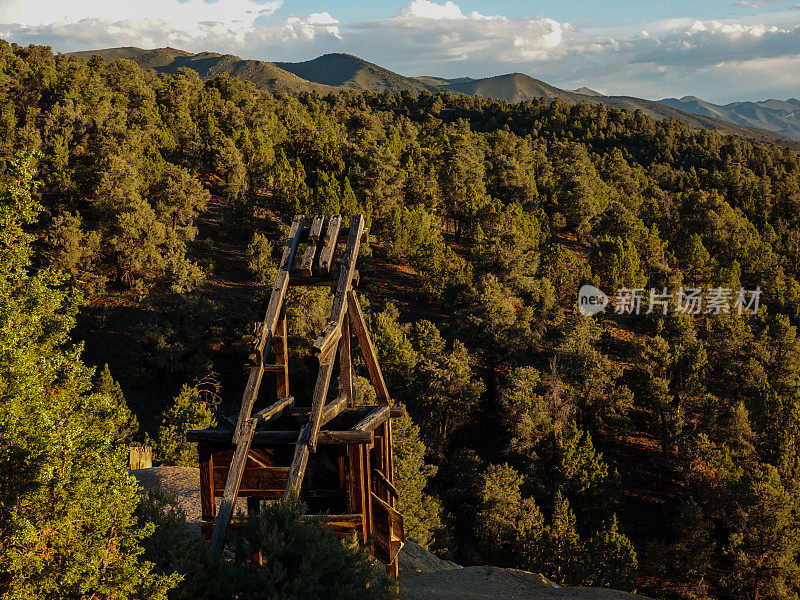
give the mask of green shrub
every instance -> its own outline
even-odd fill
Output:
[[[159,429],[156,450],[157,460],[162,463],[181,466],[193,466],[197,464],[197,457],[194,445],[186,441],[186,432],[193,429],[204,429],[214,425],[214,417],[210,408],[203,398],[198,388],[184,384],[173,405],[167,409],[163,415],[161,425]]]

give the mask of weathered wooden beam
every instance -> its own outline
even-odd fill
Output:
[[[345,397],[347,406],[352,406],[354,394],[353,391],[353,375],[351,353],[351,339],[349,323],[349,314],[344,315],[341,332],[341,337],[339,341],[339,365],[340,369],[339,382],[339,388]]]
[[[302,276],[309,277],[312,275],[312,267],[318,250],[320,237],[322,233],[324,217],[319,215],[314,218],[310,228],[306,247],[300,264],[299,271]]]
[[[276,398],[283,398],[289,396],[288,340],[286,313],[285,309],[282,309],[276,330],[274,341],[275,365],[277,368],[274,372],[276,376]]]
[[[332,355],[337,346],[342,334],[341,325],[339,327],[331,331],[329,335],[325,337],[324,342],[319,346],[321,347],[315,349],[320,362],[325,362],[330,358],[332,361]]]
[[[293,220],[273,286],[268,306],[261,328],[260,335],[255,347],[259,358],[251,369],[243,396],[239,415],[234,432],[234,443],[239,441],[244,422],[250,417],[253,405],[257,397],[264,370],[264,362],[263,357],[268,353],[272,338],[275,334],[289,280],[289,272],[298,246],[304,220],[303,215],[297,215]]]
[[[390,411],[388,406],[382,406],[373,409],[352,428],[359,431],[373,431],[380,425],[386,421],[389,417]]]
[[[374,443],[374,431],[359,431],[351,429],[349,430],[320,430],[318,437],[318,444],[327,445],[370,444]],[[297,443],[300,431],[296,430],[279,431],[273,430],[257,431],[253,434],[252,445],[258,446],[289,445]],[[186,439],[191,442],[198,442],[202,441],[223,444],[231,444],[233,431],[220,429],[187,431]]]
[[[279,398],[276,402],[254,414],[253,417],[257,422],[257,426],[264,426],[271,420],[277,416],[285,409],[294,403],[294,399],[291,395],[283,398]]]
[[[304,521],[311,519],[318,519],[330,524],[335,523],[350,523],[361,524],[361,513],[348,513],[346,514],[307,514],[303,516],[301,520]]]
[[[202,442],[198,444],[201,505],[201,515],[203,520],[213,520],[216,515],[216,511],[213,475],[213,455],[207,443]]]
[[[367,494],[366,486],[364,475],[362,455],[366,449],[361,445],[347,447],[349,473],[347,507],[350,512],[361,514],[361,530],[360,543],[365,544],[368,539],[368,528],[367,517],[365,509]]]
[[[309,434],[308,446],[310,452],[316,452],[317,437],[321,427],[321,420],[324,407],[326,401],[332,373],[335,355],[331,352],[321,358],[319,371],[312,399],[309,421],[311,428]]]
[[[339,230],[337,235],[338,241],[342,241],[347,239],[349,235],[350,231],[349,227],[341,227]],[[302,243],[306,242],[311,231],[310,226],[304,228],[302,232],[302,236],[300,240],[301,244]],[[362,232],[361,241],[365,243],[369,241],[369,233],[366,231]],[[339,217],[341,223],[341,215],[334,215],[330,218]]]
[[[336,397],[333,401],[325,405],[320,421],[320,426],[323,426],[338,415],[347,407],[347,396],[341,395]]]
[[[317,443],[324,445],[347,444],[363,444],[370,445],[374,443],[374,432],[370,431],[358,431],[352,430],[323,430],[319,432]]]
[[[308,445],[311,433],[312,427],[311,423],[307,423],[300,431],[296,440],[295,450],[283,498],[288,499],[294,496],[299,496],[300,490],[307,465],[309,454],[309,449]]]
[[[290,275],[289,287],[337,287],[340,273],[339,270],[328,275],[324,275],[308,277],[302,276],[299,272],[295,270]],[[358,270],[355,270],[352,280],[353,287],[358,287],[360,280],[360,274]]]
[[[322,413],[321,422],[323,426],[347,408],[347,399],[345,395],[338,395],[333,401],[326,404]],[[311,407],[295,407],[286,411],[286,415],[297,418],[306,418],[310,415]]]
[[[325,275],[329,273],[332,265],[333,256],[340,233],[341,215],[333,215],[329,220],[322,246],[316,267],[316,269],[321,275]]]
[[[251,441],[255,430],[256,420],[248,418],[244,423],[241,430],[238,443],[230,466],[219,511],[216,520],[210,547],[212,554],[219,555],[222,551],[224,544],[224,539],[239,489]]]
[[[348,291],[348,309],[350,317],[350,323],[358,338],[360,347],[366,363],[370,380],[375,390],[378,401],[388,406],[391,402],[386,384],[378,361],[376,352],[369,333],[366,322],[355,292],[352,289]]]
[[[330,338],[340,335],[342,322],[348,303],[347,296],[352,287],[352,280],[355,270],[355,266],[360,246],[360,238],[363,231],[364,221],[362,215],[357,215],[352,218],[350,230],[341,269],[330,318],[326,327],[314,342],[314,350],[319,352],[330,344]]]
[[[396,488],[380,470],[373,468],[372,475],[382,483],[389,493],[391,495],[396,499],[399,499],[399,494]]]

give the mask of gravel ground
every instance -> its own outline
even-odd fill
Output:
[[[427,573],[414,576],[405,576],[402,581],[402,585],[405,590],[404,600],[547,600],[551,599],[574,600],[648,600],[643,597],[613,590],[594,588],[570,587],[559,587],[539,574],[516,570],[476,566],[461,569]]]

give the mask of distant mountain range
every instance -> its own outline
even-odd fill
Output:
[[[755,102],[735,102],[724,105],[714,104],[693,96],[686,96],[680,99],[672,98],[663,99],[659,102],[677,109],[694,114],[717,118],[750,127],[754,127],[777,133],[789,138],[800,139],[800,100],[793,98],[783,101],[774,99]]]
[[[560,89],[522,73],[515,73],[477,79],[467,77],[448,79],[430,76],[407,77],[352,55],[338,53],[326,54],[305,62],[271,62],[243,59],[234,55],[205,52],[195,54],[172,48],[144,49],[135,46],[69,53],[87,60],[96,54],[108,61],[128,58],[143,67],[173,74],[183,67],[194,69],[204,80],[225,74],[249,81],[260,88],[295,92],[314,91],[321,93],[341,89],[378,92],[386,91],[397,92],[407,90],[437,92],[447,91],[517,102],[536,98],[559,99],[569,104],[580,102],[601,103],[634,111],[639,109],[656,119],[677,118],[694,127],[715,128],[728,133],[734,133],[755,141],[787,141],[784,137],[800,141],[800,101],[793,99],[787,101],[741,102],[718,106],[693,97],[655,101],[625,96],[607,96],[585,87],[574,91]]]

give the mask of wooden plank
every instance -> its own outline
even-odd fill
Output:
[[[331,357],[332,353],[338,346],[342,331],[341,326],[338,327],[338,328],[332,331],[325,339],[323,345],[316,349],[318,358],[320,361],[324,361]]]
[[[201,442],[198,446],[200,481],[201,513],[201,518],[206,521],[213,520],[216,515],[216,507],[214,498],[213,463],[213,456],[210,448],[207,443]]]
[[[371,445],[374,441],[374,433],[370,431],[340,430],[321,430],[318,436],[318,443],[323,445],[346,444],[364,444]]]
[[[152,447],[148,446],[133,446],[129,448],[129,470],[135,470],[147,468],[152,468]]]
[[[283,398],[289,396],[288,342],[287,324],[285,310],[281,310],[281,315],[279,319],[274,338],[275,365],[278,369],[273,371],[276,375],[276,398]]]
[[[257,426],[264,426],[271,420],[280,415],[282,411],[294,403],[294,399],[291,395],[283,398],[279,398],[276,402],[254,414],[253,417],[257,422]]]
[[[310,427],[308,445],[310,452],[316,452],[317,438],[321,427],[322,413],[325,405],[333,368],[334,358],[333,353],[329,353],[321,362],[313,396],[309,420]]]
[[[318,261],[315,269],[322,275],[329,274],[336,245],[340,236],[341,215],[333,215],[329,219]]]
[[[364,452],[364,445],[348,446],[349,467],[348,498],[348,510],[352,512],[358,512],[361,516],[361,536],[360,541],[363,545],[368,540],[367,525],[367,521],[365,509],[366,500],[362,453]]]
[[[325,405],[320,421],[321,426],[323,426],[341,413],[341,411],[345,409],[347,405],[347,399],[345,395],[341,395],[336,397],[333,401]]]
[[[288,478],[289,472],[289,467],[244,467],[240,481],[238,496],[243,496],[245,491],[256,492],[261,490],[265,491],[272,490],[278,492],[278,495],[284,491]],[[213,471],[213,482],[218,495],[224,495],[220,489],[225,485],[230,469],[223,467],[216,467]]]
[[[261,357],[251,369],[243,396],[239,415],[234,432],[234,443],[238,443],[244,423],[249,418],[257,396],[263,374],[264,356],[268,353],[272,339],[275,334],[289,280],[289,273],[299,241],[304,219],[303,215],[299,215],[294,218],[273,286],[270,298],[261,329],[260,335],[255,348]]]
[[[363,510],[365,517],[367,538],[373,534],[373,517],[371,485],[371,460],[369,448],[366,446],[362,446],[361,456],[362,460],[363,480],[363,489],[364,499]]]
[[[288,477],[284,495],[285,500],[295,495],[299,496],[299,494],[308,460],[309,454],[308,442],[310,437],[311,429],[311,423],[307,423],[299,433],[297,438],[295,450]]]
[[[349,513],[347,514],[332,514],[310,515],[305,515],[304,519],[317,517],[322,519],[329,524],[336,523],[356,523],[360,524],[361,520],[361,513]]]
[[[382,472],[377,469],[373,468],[372,475],[384,486],[388,493],[396,499],[400,498],[397,490],[394,486]]]
[[[312,269],[319,245],[318,243],[321,235],[324,221],[324,217],[317,215],[313,220],[309,233],[306,246],[299,269],[300,274],[305,277],[309,277],[313,274]]]
[[[402,547],[404,538],[402,515],[372,492],[371,501],[374,516],[373,520],[375,537],[374,553],[376,557],[388,564],[394,560]]]
[[[245,465],[250,444],[255,431],[256,419],[247,419],[243,425],[240,437],[240,443],[237,445],[226,481],[224,491],[211,542],[210,551],[215,555],[220,555],[224,545],[224,540],[228,524],[231,517],[234,505],[239,489]]]
[[[341,413],[346,408],[347,400],[346,396],[340,395],[333,400],[325,405],[321,419],[321,425],[323,426],[328,422]],[[308,418],[311,408],[309,407],[300,407],[287,410],[287,414],[290,416],[300,418]]]
[[[330,318],[326,327],[314,343],[314,348],[318,353],[330,343],[329,338],[341,335],[341,326],[348,303],[347,296],[352,287],[352,280],[360,246],[360,238],[364,225],[364,221],[362,215],[357,215],[352,218],[350,233],[345,251]]]
[[[388,406],[391,402],[386,384],[378,361],[376,352],[369,333],[366,322],[355,292],[351,288],[348,292],[349,299],[348,304],[348,308],[350,319],[350,323],[358,338],[360,347],[366,363],[371,383],[375,389],[378,401]]]
[[[348,236],[350,231],[350,227],[340,227],[338,234],[338,240],[342,241],[346,240]],[[302,243],[306,242],[310,233],[310,226],[303,229],[300,241]],[[365,243],[369,241],[369,234],[366,230],[362,234],[362,243]],[[332,215],[335,216],[340,216],[338,215]]]
[[[337,287],[340,271],[336,271],[328,275],[304,277],[294,271],[290,275],[289,287]],[[353,287],[358,287],[360,280],[360,274],[358,270],[355,270],[352,280]]]
[[[318,435],[318,445],[372,444],[374,440],[374,432],[368,431],[357,431],[352,430],[321,430]],[[258,446],[287,445],[295,444],[300,434],[298,430],[281,431],[268,431],[255,431],[251,444]],[[231,430],[213,429],[211,430],[195,430],[187,432],[187,440],[191,442],[209,442],[225,444],[230,444],[232,440],[232,434]]]
[[[388,406],[384,406],[380,407],[377,407],[372,410],[360,421],[353,427],[354,430],[361,431],[374,431],[379,426],[388,420],[390,411]]]
[[[349,315],[346,314],[343,319],[341,333],[341,337],[339,341],[339,368],[340,366],[339,386],[340,392],[344,394],[347,406],[353,406],[353,375],[351,353],[351,338],[349,324]]]

